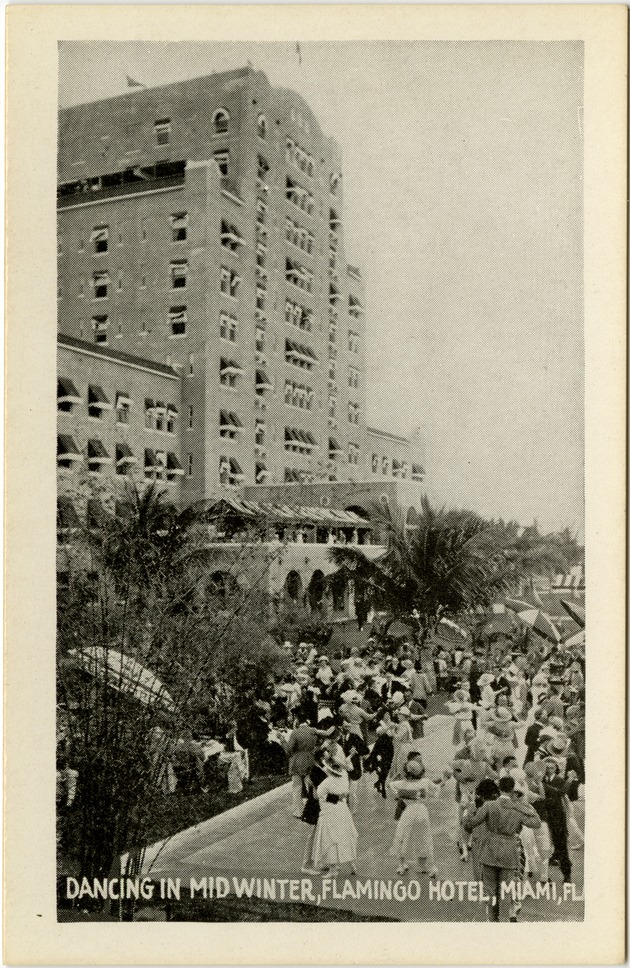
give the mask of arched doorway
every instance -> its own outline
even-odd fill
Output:
[[[308,600],[311,610],[321,610],[325,591],[325,580],[323,572],[317,568],[313,573],[308,588],[307,594]]]
[[[291,601],[297,603],[301,599],[303,592],[303,584],[300,574],[295,569],[288,572],[285,582],[285,593],[287,598]]]

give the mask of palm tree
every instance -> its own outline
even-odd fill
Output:
[[[337,565],[341,580],[352,579],[361,596],[374,607],[385,609],[391,619],[400,618],[416,630],[421,644],[443,617],[454,617],[479,607],[487,608],[500,593],[508,589],[513,579],[512,567],[489,522],[469,511],[433,507],[426,495],[421,502],[421,511],[413,528],[406,525],[401,511],[372,507],[370,516],[375,527],[387,536],[387,549],[381,558],[372,561],[358,548],[345,546],[330,548],[331,560]]]

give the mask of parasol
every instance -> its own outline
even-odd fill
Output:
[[[97,646],[71,650],[68,654],[80,666],[92,676],[104,680],[109,687],[131,695],[146,705],[159,704],[171,711],[175,709],[175,703],[162,682],[149,670],[131,657],[112,649]]]
[[[585,629],[585,608],[580,604],[561,599],[561,604],[573,620],[579,625],[581,629]]]
[[[585,644],[585,629],[581,629],[576,633],[569,638],[565,640],[564,645],[569,646],[567,647],[584,646]]]
[[[455,637],[465,640],[468,638],[468,634],[466,630],[453,621],[447,618],[441,618],[437,627],[437,632],[441,635],[447,638]]]
[[[506,602],[506,607],[513,611],[520,620],[531,628],[541,636],[553,642],[558,643],[561,641],[561,636],[558,630],[551,620],[548,615],[538,608],[521,601],[508,599]]]

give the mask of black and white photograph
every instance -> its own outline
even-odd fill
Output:
[[[588,820],[611,781],[588,737],[606,696],[597,616],[590,608],[585,489],[585,297],[586,46],[579,32],[564,39],[312,39],[296,30],[290,40],[158,39],[137,30],[132,39],[57,39],[56,115],[56,371],[56,513],[55,704],[54,918],[66,931],[119,922],[362,924],[508,924],[583,925],[589,903],[586,852],[602,834]]]

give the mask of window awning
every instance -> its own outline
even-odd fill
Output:
[[[256,481],[259,482],[264,480],[270,476],[270,473],[265,466],[259,466],[256,472]]]
[[[176,417],[178,416],[178,410],[175,406],[175,405],[169,403],[168,405],[167,403],[167,411],[171,416]]]
[[[101,285],[108,284],[110,281],[109,273],[105,272],[99,272],[93,274],[93,285]]]
[[[88,394],[88,402],[89,406],[96,407],[103,410],[112,410],[112,405],[111,403],[100,386],[90,386]]]
[[[81,461],[83,457],[72,436],[62,434],[57,436],[57,458],[67,460]]]
[[[88,460],[91,463],[106,464],[112,463],[112,459],[107,452],[102,442],[97,439],[88,440]]]
[[[145,410],[148,411],[153,411],[155,408],[155,403],[153,399],[149,398],[145,398]]]
[[[117,466],[127,464],[132,464],[137,463],[137,458],[133,453],[130,447],[125,441],[116,446],[116,453],[117,461],[116,459]]]
[[[158,465],[157,457],[154,450],[150,449],[145,449],[145,453],[144,462],[145,470],[151,471],[156,469]]]
[[[182,228],[187,226],[188,220],[188,213],[177,213],[170,216],[170,221],[173,228]]]
[[[57,397],[58,403],[81,403],[82,399],[77,390],[73,382],[68,378],[59,377],[58,380],[58,395]]]
[[[344,454],[339,445],[338,441],[334,438],[329,438],[329,454],[338,455]]]
[[[156,463],[158,467],[164,467],[167,462],[167,456],[166,452],[161,451],[157,451],[155,457],[156,455]]]
[[[222,363],[220,370],[221,374],[232,375],[242,375],[243,369],[231,360],[226,362]]]
[[[238,462],[235,458],[230,458],[229,463],[230,476],[241,480],[244,476],[242,469]]]
[[[125,393],[119,393],[116,397],[116,407],[123,406],[131,407],[133,404],[132,398]]]
[[[178,475],[183,475],[184,471],[177,457],[173,452],[169,452],[167,456],[167,470],[169,474]]]
[[[220,428],[225,430],[237,432],[242,429],[242,423],[236,415],[230,412],[224,411],[220,411]]]
[[[154,405],[154,410],[157,411],[162,412],[166,412],[167,406],[166,408],[166,403],[162,401],[156,401]]]
[[[93,242],[97,242],[104,241],[108,240],[109,234],[109,230],[108,226],[99,226],[94,228],[90,236],[90,240]]]
[[[272,385],[268,376],[263,370],[256,370],[256,389],[269,390],[273,389],[273,385]]]

